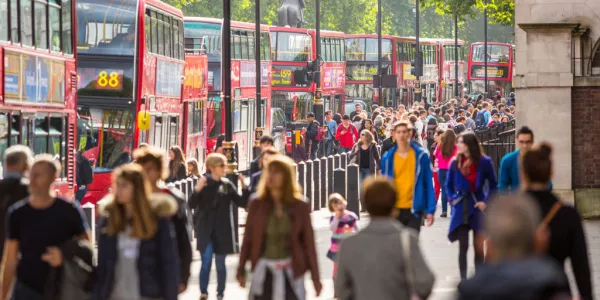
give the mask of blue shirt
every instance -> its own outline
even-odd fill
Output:
[[[504,156],[501,161],[499,171],[498,189],[502,192],[505,191],[514,191],[518,190],[520,185],[519,168],[519,159],[520,151],[516,150]]]
[[[485,122],[486,123],[482,125],[488,126],[486,125],[489,124],[491,116],[491,113],[487,110],[483,109],[480,113],[483,113],[484,118]]]
[[[327,136],[326,140],[333,140],[334,137],[337,129],[337,122],[333,120],[329,121],[329,122],[325,120],[324,123],[327,125],[328,129]]]

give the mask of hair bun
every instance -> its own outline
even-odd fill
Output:
[[[549,143],[545,142],[543,142],[539,144],[538,149],[536,149],[543,158],[548,159],[549,159],[552,153],[552,147]]]

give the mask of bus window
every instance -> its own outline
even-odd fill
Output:
[[[177,116],[170,116],[169,119],[169,133],[168,137],[169,143],[166,147],[166,148],[170,148],[170,147],[175,145],[179,145],[179,139],[178,141],[179,131],[179,117]]]
[[[84,156],[90,160],[98,171],[108,171],[131,161],[131,157],[133,138],[133,130],[134,114],[131,110],[119,109],[83,108],[80,111],[80,122],[85,123],[79,125],[80,130],[87,127],[92,129],[91,136],[87,136],[85,145]],[[79,146],[83,146],[81,140]]]
[[[309,61],[312,56],[312,39],[310,35],[284,32],[277,32],[277,44],[271,44],[276,47],[276,61]]]
[[[113,2],[101,0],[78,0],[76,4],[77,6],[77,45],[78,53],[91,54],[133,55],[136,35],[136,12],[137,0],[122,0],[117,2]]]
[[[209,138],[215,138],[221,135],[222,131],[222,105],[220,101],[210,101],[212,99],[209,99],[209,104],[207,111],[207,129],[209,132]]]

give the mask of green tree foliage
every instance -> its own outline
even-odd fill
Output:
[[[420,4],[424,7],[434,7],[436,12],[441,15],[451,15],[458,14],[459,20],[464,21],[468,18],[472,18],[476,16],[477,12],[483,12],[486,7],[491,24],[492,23],[500,24],[510,26],[514,26],[514,11],[515,9],[514,0],[487,0],[487,4],[485,0],[421,0]]]
[[[483,24],[482,15],[479,8],[483,0],[420,0],[423,4],[420,11],[421,37],[436,38],[452,38],[454,25],[454,9],[460,10],[459,17],[459,38],[464,40],[468,43],[483,40]],[[377,0],[320,0],[321,12],[321,29],[326,30],[331,30],[349,33],[376,33],[377,5]],[[415,36],[415,0],[382,0],[382,33],[386,35],[407,36]],[[498,24],[489,24],[489,41],[512,42],[514,29],[504,25],[513,21],[510,6],[514,10],[513,0],[489,0],[488,11],[490,18]],[[222,18],[222,2],[218,0],[164,0],[168,3],[182,9],[186,16],[196,16]],[[231,0],[232,6],[232,19],[237,21],[254,22],[254,0]],[[260,0],[261,10],[261,23],[269,25],[277,25],[277,11],[281,4],[281,0]],[[304,13],[307,28],[315,28],[315,0],[305,0],[306,6]],[[505,8],[507,2],[509,7]],[[439,5],[444,3],[448,5]]]

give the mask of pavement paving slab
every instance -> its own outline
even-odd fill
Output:
[[[437,217],[435,223],[432,227],[426,227],[422,228],[420,239],[421,249],[424,253],[429,265],[434,271],[436,275],[436,281],[433,294],[429,299],[434,300],[449,300],[455,298],[456,288],[460,278],[458,268],[458,243],[451,244],[446,237],[449,224],[449,218],[441,218]],[[315,232],[318,259],[323,287],[323,291],[321,297],[316,297],[313,287],[308,275],[304,277],[307,293],[307,299],[319,299],[326,300],[333,299],[332,262],[325,256],[330,245],[330,231],[328,227],[330,212],[324,209],[312,213],[313,225]],[[591,264],[595,298],[600,299],[600,221],[584,221]],[[231,255],[226,258],[227,274],[227,282],[225,294],[225,299],[241,300],[248,298],[248,289],[241,289],[235,279],[235,272],[238,262],[238,255]],[[198,277],[200,266],[200,254],[195,250],[192,273],[187,291],[180,295],[179,299],[186,300],[199,299],[200,294]],[[213,265],[209,290],[209,299],[216,299],[216,271]],[[469,248],[468,259],[470,276],[474,273],[473,260],[473,251]],[[368,223],[368,217],[363,213],[358,226],[365,227]],[[567,273],[572,283],[572,290],[576,291],[576,287],[573,283],[573,277],[570,271],[570,265],[567,261]],[[240,224],[243,224],[244,213],[240,213]],[[242,229],[240,235],[244,234]]]

